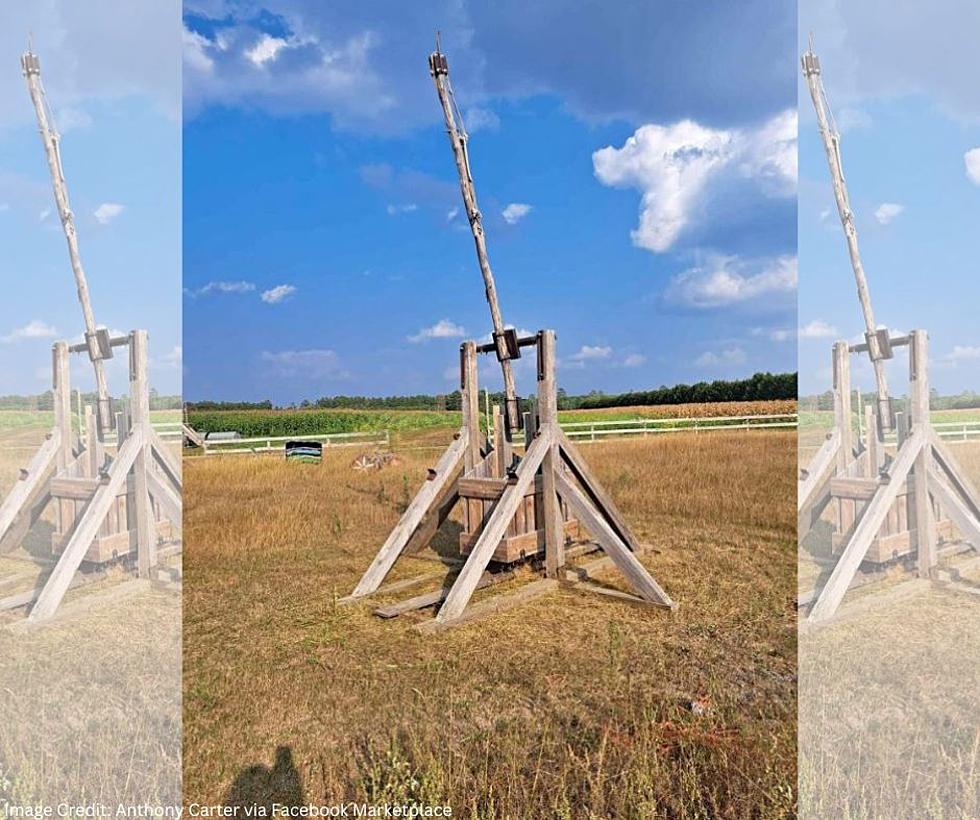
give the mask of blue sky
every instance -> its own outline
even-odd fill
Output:
[[[824,82],[842,132],[843,161],[877,322],[896,330],[925,329],[930,333],[932,385],[942,393],[980,389],[980,329],[976,321],[980,282],[976,269],[976,227],[980,219],[980,151],[971,176],[966,154],[980,145],[980,90],[975,82],[976,31],[980,30],[980,9],[973,3],[946,0],[936,4],[890,3],[888,15],[878,14],[878,3],[865,2],[841,4],[808,0],[800,8],[800,51],[810,30],[822,62]],[[835,338],[853,339],[863,334],[863,322],[808,91],[800,78],[799,298],[801,392],[817,392],[830,388],[830,346]],[[889,368],[892,393],[907,393],[907,356],[901,352]],[[874,387],[867,359],[853,359],[855,381],[864,390]]]
[[[217,0],[191,0],[184,5],[184,269],[185,395],[190,399],[272,399],[280,404],[337,393],[381,395],[453,390],[459,340],[487,334],[489,319],[441,115],[425,62],[438,27],[471,135],[472,164],[506,322],[526,330],[553,326],[559,334],[560,384],[571,392],[616,391],[795,368],[795,18],[782,2],[707,3],[696,15],[674,3],[574,4],[366,3],[356,6],[271,0],[264,7]],[[518,370],[519,392],[534,390],[529,365]],[[496,364],[488,360],[482,377],[490,387],[499,384]]]
[[[0,186],[0,276],[4,283],[4,299],[0,301],[0,394],[41,392],[50,386],[50,348],[55,339],[80,337],[83,326],[64,238],[54,205],[44,152],[19,64],[30,31],[42,65],[42,76],[62,138],[62,156],[97,323],[122,332],[139,327],[150,331],[151,384],[164,394],[180,391],[179,180],[179,18],[176,2],[141,3],[140,10],[121,0],[83,6],[62,0],[42,0],[36,3],[6,4],[0,34]],[[110,389],[117,395],[128,390],[125,357],[117,357],[109,365]],[[74,356],[73,384],[90,390],[94,382],[88,362]]]

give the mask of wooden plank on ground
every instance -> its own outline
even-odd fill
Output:
[[[376,608],[373,613],[382,618],[388,619],[396,617],[402,614],[438,604],[445,600],[449,591],[446,586],[437,590],[419,595],[402,601]],[[496,585],[516,576],[513,571],[503,571],[498,573],[485,572],[476,586],[477,590]]]
[[[432,634],[477,621],[527,603],[559,588],[559,582],[555,579],[545,578],[527,584],[507,594],[496,595],[467,608],[459,616],[441,621],[438,617],[418,624],[414,628],[422,634]]]

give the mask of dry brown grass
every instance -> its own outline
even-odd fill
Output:
[[[802,817],[879,818],[980,818],[980,721],[977,716],[976,680],[980,662],[980,600],[930,587],[907,599],[890,597],[908,586],[909,576],[895,569],[887,581],[848,594],[840,621],[802,634],[799,653],[800,813]],[[975,482],[980,482],[980,443],[951,446],[959,462]],[[805,550],[801,554],[801,587],[811,587],[819,571]],[[827,547],[818,536],[803,542],[817,549]],[[854,602],[862,609],[859,615],[845,615]],[[974,583],[980,582],[980,570],[966,575]],[[952,566],[965,564],[962,557],[953,559]]]
[[[405,464],[378,474],[350,471],[351,452],[329,453],[321,466],[289,464],[270,457],[196,459],[185,466],[184,709],[184,802],[299,797],[305,800],[446,800],[461,817],[512,818],[786,817],[795,809],[795,514],[793,509],[795,436],[781,431],[602,443],[588,448],[587,457],[641,538],[660,551],[643,559],[681,607],[673,617],[564,591],[502,615],[434,637],[422,637],[404,623],[376,619],[367,605],[337,607],[335,597],[348,593],[414,492],[433,453],[405,450]],[[271,764],[277,749],[288,749],[297,774],[286,778],[254,767]],[[391,577],[406,577],[438,567],[429,560],[405,559]],[[703,715],[689,709],[695,699],[707,705]]]
[[[181,719],[180,652],[181,609],[178,596],[149,589],[115,600],[109,598],[127,576],[116,570],[108,579],[68,595],[69,606],[93,603],[87,611],[28,632],[12,633],[0,628],[0,807],[6,802],[55,805],[60,801],[169,804],[180,801],[180,723]],[[41,520],[28,540],[28,549],[0,559],[0,597],[32,587],[43,569],[31,557],[41,555],[50,546],[50,521]],[[6,492],[45,434],[44,424],[0,431],[0,496]],[[23,614],[0,615],[0,627]]]

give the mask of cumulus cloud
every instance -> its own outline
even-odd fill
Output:
[[[244,53],[246,58],[255,65],[260,67],[276,59],[280,51],[288,45],[287,40],[279,37],[273,37],[265,33],[251,48],[246,49]]]
[[[448,319],[442,319],[431,326],[420,330],[417,334],[407,337],[408,341],[414,343],[419,343],[434,339],[457,338],[462,338],[467,334],[464,328]]]
[[[52,326],[40,320],[35,319],[20,327],[14,329],[8,334],[0,338],[4,343],[11,343],[26,339],[36,339],[53,338],[58,335],[58,331]]]
[[[804,339],[812,339],[833,338],[838,336],[839,332],[837,328],[820,319],[816,319],[799,328],[799,338]]]
[[[736,346],[732,346],[717,352],[711,351],[705,351],[695,360],[695,364],[700,367],[710,368],[744,364],[747,360],[745,352],[740,348]]]
[[[964,160],[967,176],[975,185],[980,185],[980,147],[967,151],[964,155]]]
[[[626,356],[623,361],[623,367],[636,367],[640,366],[646,362],[646,358],[643,354],[634,353]]]
[[[301,377],[312,379],[333,378],[341,378],[347,376],[341,367],[340,359],[335,351],[327,349],[307,349],[305,350],[291,350],[275,352],[263,351],[260,355],[260,360],[277,375],[284,378]]]
[[[95,219],[101,224],[106,225],[124,211],[124,206],[118,203],[107,202],[101,204],[94,212]]]
[[[787,110],[754,129],[714,129],[687,119],[671,125],[648,124],[641,127],[619,148],[608,146],[593,152],[594,174],[602,184],[612,187],[635,188],[641,192],[640,223],[630,234],[634,245],[656,252],[667,251],[689,225],[708,185],[728,173],[755,181],[766,195],[784,197],[794,194],[797,177],[797,117],[795,111]]]
[[[972,362],[980,360],[980,346],[968,346],[954,345],[951,352],[942,357],[942,362],[948,366],[955,367],[962,362]]]
[[[613,351],[610,346],[599,346],[582,345],[578,351],[571,356],[572,361],[582,362],[609,359]]]
[[[245,293],[254,291],[256,288],[255,284],[248,281],[240,280],[238,281],[211,281],[196,289],[185,289],[185,293],[193,297],[205,296],[214,293],[224,294],[233,293]]]
[[[289,284],[283,284],[274,287],[261,293],[261,297],[262,301],[271,304],[278,304],[293,294],[297,291],[297,287]]]
[[[532,206],[525,203],[509,203],[503,210],[502,214],[503,218],[507,224],[512,225],[516,224],[531,212]]]
[[[888,225],[905,210],[904,206],[897,203],[884,202],[874,212],[875,219],[882,225]]]
[[[704,264],[689,269],[673,277],[665,291],[665,299],[669,302],[689,307],[702,309],[722,307],[757,299],[761,297],[795,292],[797,284],[797,260],[795,256],[782,256],[771,259],[746,261],[734,256],[714,256]]]

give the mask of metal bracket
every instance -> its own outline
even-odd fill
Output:
[[[92,362],[113,358],[113,355],[110,334],[108,328],[97,328],[95,333],[85,333],[85,340],[89,357]]]
[[[498,360],[501,362],[520,358],[520,347],[517,335],[517,330],[514,328],[506,328],[500,333],[494,332],[492,335]]]

